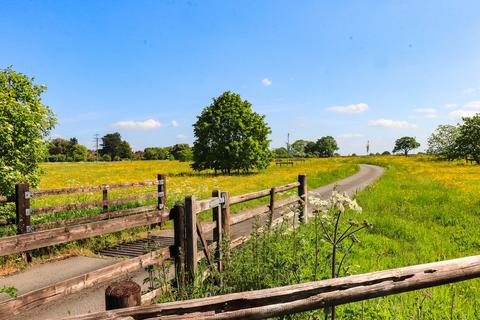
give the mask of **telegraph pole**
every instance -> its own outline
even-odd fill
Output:
[[[99,135],[97,132],[94,136],[95,147],[96,153],[96,159],[97,163],[99,159],[99,152],[98,154],[99,144]]]
[[[290,133],[288,133],[287,136],[287,151],[290,157],[291,157],[290,142]]]
[[[370,146],[369,141],[368,139],[366,149],[367,153],[367,157],[369,154]]]

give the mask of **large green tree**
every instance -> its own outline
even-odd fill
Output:
[[[331,157],[335,156],[335,151],[339,150],[336,140],[331,136],[324,136],[317,140],[315,144],[315,150],[319,157]]]
[[[99,153],[103,156],[108,154],[112,160],[117,160],[122,158],[127,159],[132,158],[133,154],[132,150],[128,142],[122,140],[120,133],[116,132],[115,133],[107,134],[102,137],[102,148]]]
[[[54,115],[50,108],[44,105],[41,99],[42,93],[46,90],[46,86],[35,84],[33,79],[10,68],[0,70],[0,194],[9,195],[13,194],[15,183],[27,182],[34,186],[38,184],[41,173],[40,162],[47,156],[47,146],[43,141],[53,128],[56,122]]]
[[[461,155],[465,157],[470,157],[474,159],[477,164],[480,164],[480,113],[478,113],[472,117],[467,117],[463,118],[463,123],[459,125],[458,131],[457,143],[457,147]]]
[[[410,151],[419,147],[420,147],[420,143],[418,143],[414,137],[410,137],[406,136],[396,140],[393,152],[394,153],[402,152],[406,157]]]
[[[451,125],[439,125],[435,131],[428,139],[428,146],[427,153],[441,157],[449,160],[453,160],[459,156],[459,150],[457,142],[457,139],[459,135],[459,131],[458,127]]]
[[[304,157],[307,155],[306,150],[306,148],[308,144],[310,141],[304,140],[296,140],[291,146],[292,151],[294,156],[299,157]]]
[[[263,116],[253,111],[249,102],[241,99],[240,95],[230,92],[226,92],[218,97],[213,99],[213,103],[205,108],[199,116],[197,121],[194,125],[194,132],[196,139],[193,146],[193,161],[192,168],[198,171],[210,169],[224,173],[231,173],[232,171],[247,172],[253,169],[262,169],[267,167],[271,158],[269,147],[270,142],[268,136],[271,132]]]

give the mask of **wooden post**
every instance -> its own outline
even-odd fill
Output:
[[[223,271],[222,260],[222,241],[223,241],[222,237],[223,233],[222,226],[222,214],[221,209],[222,205],[220,205],[212,209],[213,220],[215,223],[215,227],[213,231],[213,241],[217,243],[215,254],[215,259],[217,263],[217,271]],[[213,190],[212,193],[212,197],[217,197],[217,198],[221,197],[221,192],[218,190]]]
[[[174,221],[174,250],[173,254],[175,261],[175,266],[178,289],[181,297],[183,295],[185,287],[185,207],[181,204],[176,204],[171,211],[171,216]]]
[[[186,196],[185,199],[185,239],[186,237],[185,246],[185,266],[186,272],[189,277],[189,281],[193,282],[197,269],[197,237],[197,233],[195,205],[195,198],[192,196]]]
[[[273,222],[275,210],[275,195],[276,191],[275,187],[273,188],[271,188],[270,193],[270,206],[269,204],[270,210],[269,223],[269,227],[271,227]]]
[[[300,184],[298,188],[298,195],[301,199],[300,204],[300,211],[299,220],[304,223],[308,222],[308,199],[307,180],[307,176],[305,175],[299,175],[298,177],[298,181]]]
[[[159,174],[157,175],[158,183],[158,210],[160,210],[164,211],[166,208],[166,200],[167,192],[166,175]]]
[[[225,201],[223,205],[221,210],[222,216],[221,220],[222,222],[222,228],[224,235],[227,239],[229,242],[231,238],[230,217],[230,196],[229,192],[221,192],[221,197],[225,199]]]
[[[107,204],[108,198],[108,188],[107,190],[106,188],[102,190],[102,194],[103,208],[103,212],[108,212],[108,202]]]
[[[116,309],[132,307],[141,305],[141,287],[136,283],[132,281],[122,281],[113,283],[106,288],[105,293],[105,306],[107,311],[109,310]]]
[[[30,197],[27,197],[26,194],[29,190],[29,184],[16,184],[16,195],[15,199],[16,207],[16,214],[17,234],[23,234],[31,232],[30,227]],[[32,258],[29,252],[22,253],[23,258],[27,263],[32,261]]]

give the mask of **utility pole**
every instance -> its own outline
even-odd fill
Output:
[[[366,149],[367,153],[367,157],[369,154],[370,146],[369,141],[368,139]]]
[[[290,142],[290,133],[288,133],[287,136],[287,151],[290,157],[291,157]]]
[[[98,153],[99,145],[99,135],[97,132],[94,136],[95,147],[96,153],[96,159],[97,163],[99,159],[99,151]]]

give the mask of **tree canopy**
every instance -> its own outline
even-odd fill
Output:
[[[402,152],[406,157],[410,151],[419,147],[420,147],[420,143],[418,143],[414,137],[410,137],[406,136],[396,140],[393,152],[394,153]]]
[[[339,149],[336,140],[331,136],[324,136],[317,140],[315,144],[315,151],[318,155],[320,157],[331,157],[335,156],[335,152]]]
[[[0,194],[9,195],[13,194],[15,183],[27,182],[34,186],[38,184],[41,172],[39,164],[47,154],[47,147],[43,140],[50,132],[56,123],[54,115],[50,108],[42,103],[41,96],[46,91],[46,86],[35,84],[33,79],[10,68],[0,70],[0,173]]]
[[[100,153],[103,159],[108,159],[103,156],[108,155],[111,160],[130,159],[133,155],[132,149],[127,141],[123,141],[121,137],[120,133],[116,132],[115,133],[107,134],[102,137],[102,150],[101,148]]]
[[[458,136],[456,140],[457,142],[458,154],[466,157],[470,157],[474,159],[477,164],[480,164],[480,113],[478,113],[472,117],[467,117],[463,118],[463,123],[459,125],[458,130]]]
[[[195,141],[193,147],[193,161],[192,168],[198,171],[210,169],[224,173],[231,173],[232,171],[247,172],[253,169],[263,169],[267,167],[271,158],[269,147],[270,141],[267,136],[272,132],[265,121],[265,117],[253,111],[250,102],[241,99],[240,95],[230,92],[225,92],[218,97],[213,99],[213,103],[203,110],[194,126]]]
[[[428,146],[427,153],[429,154],[436,155],[449,160],[452,160],[458,157],[459,151],[457,147],[457,140],[459,135],[459,131],[458,127],[451,125],[439,125],[435,131],[428,139]]]

